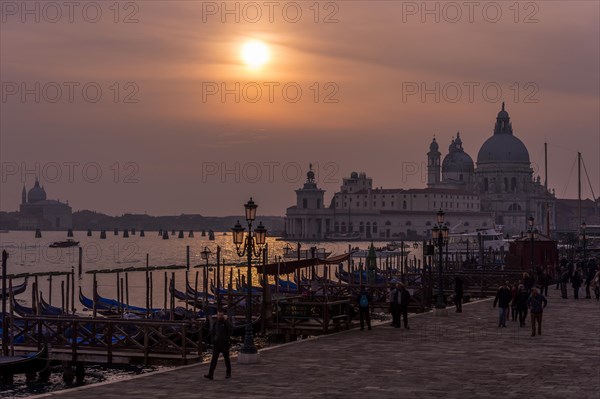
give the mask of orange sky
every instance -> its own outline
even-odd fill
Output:
[[[239,24],[233,14],[223,14],[223,2],[122,2],[117,15],[109,3],[99,2],[102,14],[94,24],[92,10],[75,10],[71,23],[65,9],[56,24],[49,21],[57,16],[39,2],[39,23],[32,15],[3,4],[0,41],[1,107],[0,114],[2,171],[1,210],[17,209],[24,175],[29,188],[33,183],[36,163],[50,198],[68,199],[74,209],[92,209],[113,214],[147,211],[152,214],[200,213],[210,215],[236,214],[251,194],[259,204],[259,213],[282,215],[294,201],[294,190],[303,184],[297,174],[305,175],[309,163],[314,162],[328,201],[343,179],[354,170],[368,172],[378,187],[424,187],[423,174],[413,169],[423,165],[430,140],[435,133],[443,151],[459,130],[466,150],[475,160],[479,147],[491,133],[501,101],[506,101],[516,135],[524,141],[537,168],[543,161],[543,142],[549,142],[550,184],[560,197],[576,197],[576,172],[571,172],[577,151],[581,151],[596,195],[600,192],[599,50],[600,42],[598,2],[555,1],[551,2],[482,2],[470,12],[457,2],[427,2],[428,14],[420,2],[341,1],[320,3],[318,16],[312,2],[278,3],[271,23],[265,5],[260,19],[240,2]],[[240,62],[240,46],[249,39],[260,39],[270,47],[271,61],[260,70],[251,70]],[[97,104],[83,98],[82,86],[99,86],[103,92]],[[233,95],[207,94],[207,89],[233,87],[240,86],[238,103]],[[32,88],[40,81],[39,104],[33,94],[22,94],[21,88]],[[53,102],[52,82],[64,88],[60,101]],[[414,87],[434,90],[425,96],[405,92]],[[77,83],[70,102],[65,82]],[[64,163],[78,162],[71,179]],[[299,5],[302,13],[298,22],[290,22],[297,16],[292,5]],[[96,181],[89,174],[99,168],[103,176]],[[290,101],[299,86],[303,95],[295,102]],[[259,101],[253,102],[256,87],[263,89]],[[51,173],[55,164],[61,165],[61,177]],[[273,87],[273,102],[268,101],[268,87]],[[123,102],[128,95],[137,103]],[[286,100],[282,87],[290,89]],[[470,99],[468,86],[475,88]]]

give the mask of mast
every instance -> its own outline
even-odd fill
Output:
[[[579,226],[582,222],[582,205],[581,200],[582,202],[581,195],[581,152],[576,153],[578,154],[578,159],[577,157],[578,165],[578,224]]]
[[[548,156],[547,149],[547,142],[545,142],[544,145],[544,164],[545,174],[545,178],[544,185],[547,192],[548,189],[548,163],[547,154]]]

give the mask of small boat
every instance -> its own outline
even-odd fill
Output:
[[[51,248],[64,248],[78,246],[79,242],[72,239],[68,239],[65,241],[58,241],[53,243],[48,246]]]
[[[44,346],[39,352],[25,355],[15,356],[0,356],[0,375],[5,376],[9,376],[17,374],[27,374],[39,372],[45,370],[49,365],[48,347]]]

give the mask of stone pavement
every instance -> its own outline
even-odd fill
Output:
[[[549,292],[549,303],[544,313],[542,336],[531,337],[529,317],[525,328],[518,328],[518,322],[509,321],[506,328],[497,328],[497,309],[492,309],[491,299],[465,305],[462,314],[458,314],[450,307],[447,319],[425,314],[409,318],[410,330],[390,328],[387,323],[377,326],[371,331],[356,330],[268,349],[261,353],[261,362],[256,365],[233,365],[233,379],[224,379],[225,370],[222,361],[218,364],[214,382],[201,377],[207,372],[207,364],[196,365],[119,382],[79,388],[45,395],[60,398],[170,398],[174,399],[205,398],[367,398],[600,398],[600,303],[594,299],[562,300],[552,286]]]

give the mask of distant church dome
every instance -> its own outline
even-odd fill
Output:
[[[351,178],[354,179],[358,179],[359,176],[357,172],[352,172],[351,174]]]
[[[486,140],[478,152],[477,163],[515,162],[522,163],[530,163],[528,150],[521,140],[514,136],[509,115],[503,102],[502,109],[498,114],[493,136]]]
[[[36,180],[34,187],[28,191],[28,196],[27,194],[28,202],[31,203],[46,200],[46,193],[43,187],[40,186],[39,181]]]
[[[462,146],[462,141],[460,138],[460,133],[457,133],[456,139],[454,139],[449,147],[449,153],[444,158],[442,164],[442,173],[443,175],[454,172],[461,173],[474,173],[474,163],[472,159],[464,150]]]

